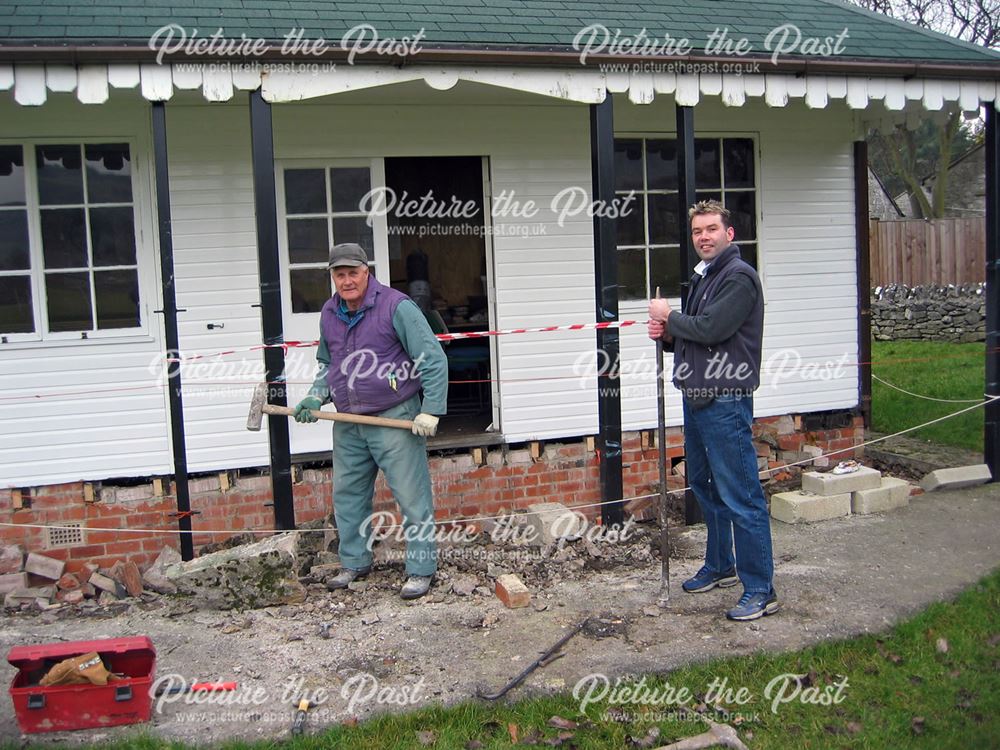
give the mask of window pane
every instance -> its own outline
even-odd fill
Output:
[[[36,147],[39,200],[42,205],[78,204],[83,202],[83,190],[80,145],[46,145]]]
[[[743,240],[751,241],[756,239],[755,193],[748,191],[746,192],[726,192],[726,207],[731,211],[731,219],[735,232],[736,241]]]
[[[672,190],[678,190],[678,168],[676,140],[647,140],[647,183],[649,189]]]
[[[57,332],[92,330],[89,273],[69,273],[67,274],[49,274],[45,275],[46,291],[46,299],[50,331]]]
[[[24,270],[30,268],[30,263],[27,218],[27,212],[23,210],[5,210],[0,212],[0,270],[4,271],[17,270]]]
[[[324,169],[292,169],[284,171],[284,185],[286,214],[327,213],[324,173]]]
[[[23,154],[20,146],[0,146],[0,206],[6,206],[25,205]]]
[[[695,139],[695,171],[696,187],[701,188],[715,188],[721,186],[721,171],[719,147],[719,141],[715,139]]]
[[[617,243],[618,247],[633,245],[645,245],[645,208],[642,196],[638,195],[629,205],[630,209],[629,213],[617,219],[616,223],[617,229]]]
[[[742,259],[756,269],[759,269],[758,262],[758,249],[756,243],[737,243],[740,249]]]
[[[681,275],[679,253],[679,248],[651,248],[649,252],[650,258],[650,286],[655,290],[656,285],[660,287],[661,296],[680,296]]]
[[[649,202],[649,223],[650,245],[675,244],[679,243],[680,239],[678,224],[677,206],[678,198],[677,194],[664,195],[660,194],[650,194],[648,198]]]
[[[753,152],[753,141],[749,139],[725,139],[723,143],[725,184],[726,188],[750,188],[754,187],[755,174]]]
[[[292,308],[293,313],[316,313],[320,311],[325,303],[331,296],[331,285],[329,272],[325,269],[292,269],[290,273]]]
[[[136,265],[136,250],[132,206],[124,207],[106,207],[90,209],[91,244],[93,255],[93,262],[95,266]]]
[[[116,270],[112,271],[95,272],[94,277],[98,329],[132,328],[140,326],[139,294],[137,270]]]
[[[633,189],[639,190],[643,189],[642,164],[642,141],[637,139],[615,140],[615,190],[620,191],[625,191]]]
[[[317,219],[287,219],[288,235],[289,259],[292,264],[323,262],[328,260],[330,251],[327,227],[327,218]]]
[[[88,201],[92,203],[119,203],[132,201],[131,168],[128,144],[85,145],[85,153],[87,172]]]
[[[6,276],[0,278],[0,333],[30,333],[34,331],[30,280],[29,276]]]
[[[696,199],[698,202],[710,200],[714,200],[721,203],[722,201],[722,195],[720,191],[697,191],[696,195]]]
[[[638,249],[619,250],[618,278],[619,284],[619,299],[647,299],[645,250],[639,247]]]
[[[331,168],[330,175],[332,210],[336,212],[360,212],[362,199],[371,190],[370,171],[368,167],[357,167],[355,168]]]
[[[365,217],[354,217],[350,218],[333,218],[333,232],[334,244],[340,244],[348,242],[356,243],[362,246],[368,255],[369,260],[373,259],[374,251],[373,229],[367,225]]]
[[[40,211],[44,264],[47,269],[88,267],[85,232],[84,209],[51,209]]]

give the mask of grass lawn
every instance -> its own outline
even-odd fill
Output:
[[[940,603],[884,634],[818,645],[803,652],[734,658],[685,668],[646,682],[646,686],[686,688],[696,696],[685,703],[735,727],[751,750],[854,747],[865,748],[986,748],[1000,745],[1000,574],[998,570],[951,602]],[[228,743],[226,748],[286,748],[290,750],[424,748],[508,748],[514,734],[522,746],[585,748],[657,747],[705,731],[704,722],[671,719],[677,704],[642,705],[604,698],[580,712],[580,701],[567,694],[496,705],[473,701],[448,709],[437,707],[399,715],[385,715],[355,726],[345,726],[286,742],[248,744]],[[741,687],[749,698],[745,704],[718,702],[730,715],[699,705],[712,681],[725,681],[732,699]],[[102,750],[128,747],[152,750],[180,750],[181,745],[143,737],[126,742],[102,743]],[[785,674],[805,675],[801,685],[791,680],[781,692]],[[600,645],[580,639],[574,643],[597,649]],[[634,744],[630,738],[652,738],[648,744]],[[553,726],[552,717],[564,719],[562,726]]]
[[[958,344],[931,342],[877,342],[873,343],[872,370],[874,375],[910,392],[941,399],[982,399],[984,391],[984,372],[985,348],[983,343]],[[954,412],[971,404],[933,402],[901,393],[873,379],[872,408],[872,428],[877,432],[893,433]],[[977,409],[967,413],[914,432],[910,436],[934,442],[983,451],[983,409]]]

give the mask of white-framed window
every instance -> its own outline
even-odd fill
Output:
[[[277,194],[281,224],[280,238],[284,267],[283,290],[287,299],[286,313],[317,315],[333,292],[327,267],[330,249],[333,245],[350,242],[359,244],[368,253],[370,271],[378,277],[389,271],[383,215],[370,223],[362,205],[364,197],[384,182],[381,160],[351,159],[328,162],[285,162],[280,165]]]
[[[137,243],[133,148],[129,142],[79,141],[0,143],[0,342],[102,338],[142,333],[144,326]]]
[[[659,285],[662,297],[680,296],[680,239],[687,228],[679,224],[677,213],[678,173],[677,139],[670,137],[621,136],[615,138],[615,162],[616,194],[622,196],[634,191],[637,198],[631,212],[617,220],[619,295],[622,300],[647,300]],[[737,243],[745,261],[758,268],[758,188],[755,140],[747,135],[695,138],[695,174],[697,200],[716,199],[730,210]]]

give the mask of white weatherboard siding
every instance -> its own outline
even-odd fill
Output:
[[[495,326],[504,329],[594,321],[592,220],[584,214],[566,220],[561,228],[549,206],[558,191],[575,185],[590,193],[589,112],[585,106],[560,104],[546,99],[505,95],[501,105],[489,89],[472,89],[479,103],[472,107],[456,92],[435,92],[425,89],[400,94],[391,89],[365,94],[340,96],[298,105],[273,106],[276,160],[384,156],[489,156],[494,199],[505,191],[522,204],[534,200],[539,210],[534,217],[494,216]],[[493,376],[501,378],[501,422],[504,435],[511,441],[592,434],[597,430],[597,400],[595,386],[580,388],[573,365],[581,354],[594,349],[594,331],[513,335],[498,337],[499,366]],[[406,106],[390,105],[412,94]],[[309,442],[311,451],[321,448],[317,438]],[[315,321],[310,337],[318,336],[318,314]],[[299,350],[308,357],[314,357],[314,350]]]
[[[799,106],[773,110],[753,101],[738,111],[707,100],[695,109],[695,137],[741,135],[758,138],[758,227],[760,266],[766,299],[762,384],[755,396],[755,416],[763,416],[855,407],[858,403],[858,353],[852,137],[854,116],[840,103],[818,111]],[[625,430],[655,426],[655,346],[647,339],[644,325],[622,329],[623,388],[622,415]],[[644,107],[629,105],[616,96],[615,133],[673,137],[674,108],[660,102]],[[667,419],[674,426],[682,423],[680,396],[668,381]],[[621,318],[646,321],[646,304],[624,303]],[[666,356],[668,380],[672,357]]]
[[[162,350],[161,319],[151,311],[159,308],[158,261],[155,246],[155,220],[150,208],[151,174],[149,103],[137,97],[122,99],[104,107],[85,107],[68,95],[57,95],[41,108],[19,107],[6,98],[0,101],[0,142],[23,142],[29,139],[45,139],[51,142],[79,142],[88,138],[128,140],[133,144],[134,195],[140,233],[137,243],[143,301],[143,331],[119,339],[9,343],[0,346],[0,487],[15,487],[93,479],[169,473],[171,465],[166,399],[162,383],[150,368]]]
[[[403,156],[487,156],[493,200],[506,193],[522,206],[534,200],[538,211],[532,216],[493,215],[494,326],[501,329],[594,322],[592,220],[583,213],[559,223],[549,204],[560,191],[574,187],[591,192],[588,107],[464,84],[444,93],[409,84],[272,107],[276,157],[278,161]],[[42,108],[24,108],[5,101],[0,112],[0,138],[120,136],[136,143],[137,207],[143,232],[139,242],[147,330],[129,340],[17,344],[0,347],[3,418],[0,422],[0,487],[172,472],[165,393],[147,369],[162,349],[161,320],[150,312],[159,307],[148,104],[118,92],[106,106],[84,108],[66,95],[52,95]],[[188,463],[192,472],[267,464],[266,431],[251,433],[244,428],[253,384],[263,379],[263,353],[245,351],[261,342],[253,192],[248,108],[242,95],[225,104],[207,104],[194,94],[178,94],[167,105],[173,235],[181,347],[188,357],[236,349],[236,354],[190,361],[184,368]],[[782,371],[779,389],[764,385],[756,399],[757,416],[856,406],[857,350],[851,145],[853,118],[842,104],[813,112],[800,105],[771,111],[758,101],[736,110],[706,99],[696,110],[696,132],[712,135],[750,134],[759,139],[759,237],[766,298],[765,360],[791,349],[807,363],[822,365],[846,356],[847,366],[831,381]],[[511,442],[595,434],[598,428],[596,382],[585,365],[594,357],[596,334],[591,331],[507,335],[495,339],[503,434]],[[652,348],[641,325],[621,330],[624,368],[623,426],[628,430],[655,425]],[[615,120],[617,134],[670,134],[675,111],[666,97],[644,107],[617,96]],[[289,356],[293,404],[312,378],[315,349],[298,349]],[[330,449],[329,428],[293,425],[293,452]],[[286,336],[312,339],[318,335],[318,318],[286,327]],[[645,320],[645,305],[624,304],[620,318]],[[674,392],[668,402],[668,422],[680,424],[680,401]],[[628,370],[645,365],[645,374],[631,379]],[[27,396],[69,394],[40,400]]]
[[[259,303],[259,286],[248,106],[245,97],[226,105],[209,105],[191,95],[167,105],[168,141],[174,256],[178,307],[187,310],[178,315],[180,346],[185,357],[204,356],[187,362],[183,367],[185,424],[189,470],[196,471],[264,465],[268,463],[266,419],[259,433],[246,430],[247,415],[254,384],[264,380],[263,352],[246,350],[262,343]],[[232,355],[210,356],[226,350],[237,350]],[[209,324],[225,326],[208,329]]]

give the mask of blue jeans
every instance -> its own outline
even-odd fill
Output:
[[[709,405],[697,410],[684,403],[684,422],[686,478],[701,507],[707,525],[706,567],[715,574],[730,571],[735,566],[746,593],[770,593],[773,589],[772,543],[766,502],[758,477],[757,459],[751,436],[753,401],[752,396],[736,397],[718,397]]]
[[[359,570],[372,565],[372,554],[369,542],[372,532],[370,521],[375,481],[379,468],[383,471],[390,489],[402,513],[406,547],[406,574],[411,575],[430,576],[437,570],[433,502],[426,448],[426,439],[403,429],[341,422],[335,422],[333,429],[333,488],[334,512],[339,538],[339,556],[343,567]],[[386,417],[412,420],[420,411],[420,395],[378,415]],[[389,534],[391,539],[402,535],[396,530]]]

